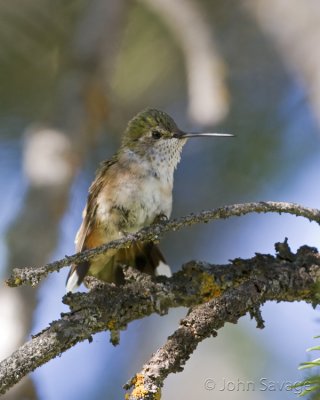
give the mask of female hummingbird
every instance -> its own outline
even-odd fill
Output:
[[[164,112],[154,109],[148,109],[139,113],[129,122],[123,137],[121,146],[117,153],[109,160],[102,163],[90,188],[86,206],[83,212],[83,220],[75,239],[76,251],[80,252],[120,238],[129,233],[136,232],[164,218],[169,219],[172,209],[172,195],[174,170],[179,162],[182,149],[187,140],[194,137],[229,137],[234,135],[218,133],[187,133],[180,130],[172,118]],[[171,271],[157,245],[152,242],[135,242],[131,247],[117,250],[111,249],[104,254],[99,255],[91,260],[72,265],[68,276],[66,286],[67,292],[75,290],[81,283],[86,275],[89,274],[108,282],[122,283],[124,279],[121,265],[126,264],[135,267],[141,271],[154,275],[164,275],[171,276]]]

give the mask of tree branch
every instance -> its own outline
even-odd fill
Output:
[[[320,262],[319,254],[314,253],[314,249],[305,246],[299,249],[297,255],[291,254],[292,260],[274,264],[274,259],[269,255],[258,255],[250,260],[236,260],[234,265],[224,272],[226,276],[220,278],[228,278],[228,273],[237,278],[238,282],[243,282],[234,288],[226,290],[222,295],[196,307],[181,321],[178,329],[170,336],[165,344],[159,349],[136,375],[123,387],[127,390],[134,387],[127,400],[156,400],[160,398],[161,388],[166,377],[171,373],[181,372],[185,363],[201,341],[210,336],[217,336],[217,330],[223,327],[226,322],[235,323],[248,312],[256,319],[258,328],[264,328],[264,323],[259,308],[263,304],[268,300],[285,301],[303,300],[316,302],[316,284],[319,280],[320,274],[319,266],[314,265],[313,261]],[[277,243],[285,255],[290,250],[286,243]],[[248,271],[248,279],[242,280]],[[282,259],[282,255],[278,253],[278,259]],[[305,297],[303,293],[305,289],[308,293]],[[303,266],[305,262],[309,263],[308,267]],[[218,267],[218,274],[222,272]],[[294,265],[295,272],[291,271]]]
[[[135,241],[158,241],[161,235],[169,231],[175,231],[187,226],[202,223],[206,223],[212,220],[229,218],[235,216],[239,216],[251,213],[265,213],[269,212],[282,213],[286,213],[307,218],[320,224],[320,210],[309,208],[293,203],[279,202],[259,202],[253,203],[237,204],[218,208],[194,214],[190,214],[177,220],[172,220],[154,225],[144,229],[134,234],[130,234],[118,240],[103,245],[96,248],[72,255],[40,267],[35,267],[15,268],[11,276],[6,282],[11,287],[29,284],[33,286],[37,285],[40,281],[50,273],[59,270],[72,263],[77,263],[88,260],[111,249],[118,249],[128,247]]]
[[[155,279],[132,268],[126,268],[127,285],[118,287],[101,282],[93,278],[86,278],[91,291],[87,293],[70,293],[64,297],[64,302],[70,306],[71,312],[62,315],[60,320],[54,321],[0,364],[0,394],[4,393],[24,376],[76,344],[87,339],[91,342],[93,334],[105,330],[115,331],[126,328],[127,323],[154,313],[165,314],[170,307],[197,306],[182,322],[179,329],[169,338],[167,344],[156,353],[142,371],[126,386],[135,385],[130,399],[154,399],[168,373],[181,371],[184,364],[201,340],[215,333],[226,321],[235,322],[249,310],[256,312],[257,308],[267,300],[288,301],[304,300],[313,303],[317,302],[315,286],[320,277],[320,256],[315,249],[304,246],[295,254],[291,253],[285,243],[278,246],[277,256],[259,254],[248,260],[236,259],[227,265],[213,265],[197,262],[190,262],[171,278],[160,277]],[[286,260],[288,253],[291,259]]]
[[[226,322],[233,323],[237,323],[238,319],[252,309],[253,306],[259,306],[265,302],[268,298],[266,285],[258,281],[250,281],[242,284],[236,288],[228,290],[224,295],[194,308],[187,317],[180,322],[180,326],[168,339],[164,346],[159,349],[144,366],[141,372],[137,373],[124,387],[127,390],[134,387],[127,400],[156,400],[160,398],[161,389],[164,379],[171,373],[181,372],[185,363],[201,341],[210,336],[217,336],[217,330],[223,327]]]

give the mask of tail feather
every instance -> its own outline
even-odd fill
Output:
[[[153,275],[160,275],[171,276],[171,269],[167,264],[163,255],[160,250],[158,246],[152,242],[148,242],[144,243],[138,242],[133,247],[129,249],[133,253],[133,257],[131,257],[132,262],[128,265],[132,265],[141,271]]]
[[[76,265],[72,265],[72,266],[69,272],[66,282],[66,292],[74,292],[81,284],[84,278],[87,274],[89,270],[90,265],[89,261],[85,261],[81,263]]]
[[[172,276],[172,272],[170,266],[164,262],[162,261],[161,260],[157,267],[155,271],[155,275],[158,276],[165,276],[170,278]]]
[[[122,284],[125,282],[123,272],[121,265],[128,265],[136,268],[140,271],[152,275],[160,275],[171,276],[171,272],[170,268],[166,263],[165,259],[157,245],[152,242],[136,242],[128,248],[124,248],[117,251],[111,258],[107,259],[104,268],[97,273],[93,273],[97,278],[109,282],[114,282],[117,284]]]
[[[172,276],[171,269],[167,264],[158,246],[152,242],[141,243],[143,242],[137,242],[128,248],[118,250],[112,257],[108,256],[102,257],[97,260],[92,262],[86,261],[72,266],[69,273],[66,284],[66,291],[74,292],[80,285],[87,274],[91,274],[97,278],[107,282],[115,282],[116,284],[120,284],[124,283],[124,277],[122,269],[120,266],[123,264],[129,265],[136,268],[142,272],[152,275],[163,275],[168,277]]]

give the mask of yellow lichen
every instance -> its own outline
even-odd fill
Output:
[[[134,382],[135,387],[131,394],[131,397],[134,398],[140,399],[144,397],[148,394],[148,390],[144,387],[144,378],[142,374],[137,374],[134,379],[133,384]]]
[[[110,331],[115,330],[116,330],[116,321],[112,319],[107,323],[107,327]]]
[[[22,282],[20,278],[16,277],[18,278],[15,278],[15,282],[14,280],[15,285],[19,286],[21,283]]]
[[[207,273],[203,273],[201,277],[200,294],[201,297],[206,301],[208,301],[213,298],[218,297],[221,293],[221,289],[217,283],[215,281],[213,276]]]

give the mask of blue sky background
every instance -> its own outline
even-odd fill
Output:
[[[6,28],[0,31],[0,79],[0,210],[0,275],[3,281],[8,274],[9,261],[15,246],[8,238],[12,229],[19,231],[20,211],[27,209],[27,196],[33,189],[23,162],[28,139],[27,130],[39,124],[62,131],[72,144],[68,160],[74,169],[71,181],[66,190],[67,202],[56,205],[61,214],[56,219],[58,237],[51,253],[42,255],[47,260],[55,260],[74,253],[74,237],[79,226],[89,187],[99,162],[115,153],[128,119],[147,105],[165,110],[186,130],[212,130],[236,133],[237,137],[231,140],[191,141],[186,145],[175,178],[173,216],[178,217],[193,212],[229,204],[264,200],[295,202],[318,209],[320,202],[319,174],[320,118],[314,100],[317,89],[317,75],[304,71],[320,71],[317,59],[318,50],[312,47],[309,34],[316,38],[318,24],[309,24],[292,46],[283,46],[281,32],[289,33],[303,25],[299,18],[310,13],[320,22],[320,15],[305,3],[293,1],[292,12],[299,7],[306,13],[288,14],[280,29],[276,18],[269,26],[252,12],[257,3],[248,1],[251,10],[234,1],[196,2],[198,9],[186,10],[202,16],[192,20],[197,27],[209,32],[209,45],[204,54],[222,64],[216,80],[223,89],[214,91],[217,104],[225,105],[225,113],[212,110],[212,121],[205,121],[191,113],[190,74],[186,46],[170,24],[170,18],[141,1],[126,5],[120,17],[109,10],[104,16],[116,21],[111,41],[104,36],[102,50],[93,38],[105,24],[100,21],[95,5],[107,4],[100,0],[92,3],[82,0],[58,5],[46,0],[40,5],[34,0],[22,5],[15,0],[6,7],[0,4],[0,16]],[[298,371],[299,363],[317,357],[306,353],[307,348],[317,344],[313,337],[320,334],[318,309],[303,303],[279,304],[269,302],[261,308],[266,328],[259,331],[247,315],[236,325],[227,324],[216,337],[205,340],[191,357],[183,372],[169,377],[163,390],[163,399],[292,399],[297,395],[285,389],[285,382],[293,383],[305,377],[305,372]],[[187,309],[177,309],[162,317],[156,315],[131,323],[121,335],[120,346],[114,347],[110,344],[108,331],[95,335],[92,343],[83,342],[31,373],[40,400],[67,399],[123,399],[122,386],[165,341],[186,313]],[[174,271],[186,261],[198,259],[220,264],[237,257],[250,258],[256,252],[274,254],[274,244],[287,238],[293,252],[305,244],[320,248],[320,229],[318,225],[298,217],[270,214],[252,215],[187,228],[165,236],[160,245]],[[33,315],[31,332],[26,332],[27,337],[38,332],[69,309],[61,303],[67,272],[67,267],[58,274],[51,274],[36,291],[37,303]],[[42,246],[35,234],[39,223],[46,225],[47,220],[37,221],[37,204],[28,211],[36,217],[29,227],[26,243],[33,242],[34,250]],[[315,56],[299,64],[291,54],[308,45]],[[254,382],[255,390],[232,390],[232,384],[239,382]],[[208,391],[205,386],[207,378],[214,382],[217,388]],[[47,235],[55,230],[48,213]],[[272,0],[271,10],[284,2]],[[230,382],[230,390],[220,390],[225,382]],[[198,71],[206,58],[194,63]],[[268,390],[263,390],[262,381],[269,383]],[[17,324],[23,317],[17,313]],[[88,47],[93,53],[87,58]],[[87,48],[86,38],[92,40]]]

